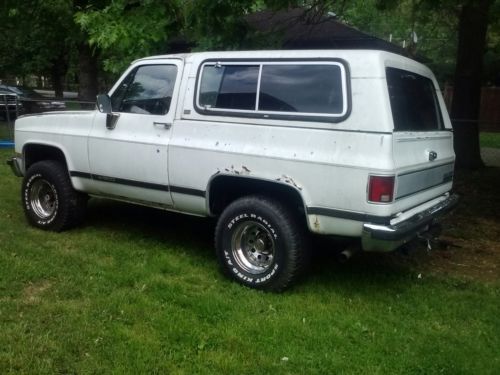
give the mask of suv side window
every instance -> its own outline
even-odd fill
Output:
[[[259,110],[282,112],[323,113],[336,114],[342,111],[343,103],[340,67],[336,65],[263,65],[260,91]]]
[[[203,73],[203,79],[201,83],[200,105],[209,108],[237,109],[244,110],[251,110],[255,109],[259,68],[257,65],[230,65],[228,66],[206,66]]]
[[[144,65],[137,68],[130,72],[111,96],[113,111],[117,112],[142,114],[161,115],[167,114],[170,108],[171,101],[177,73],[177,67],[174,65]]]
[[[268,118],[284,118],[294,120],[324,121],[331,122],[340,121],[348,115],[350,102],[348,97],[347,70],[345,63],[339,60],[293,61],[270,60],[268,61],[243,62],[227,61],[207,61],[203,63],[198,74],[197,93],[195,97],[195,108],[200,113],[211,115],[219,115]]]

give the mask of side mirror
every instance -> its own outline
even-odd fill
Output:
[[[97,97],[97,107],[100,112],[108,114],[112,113],[112,109],[111,100],[108,94],[99,94]]]
[[[106,94],[101,94],[97,96],[97,107],[100,112],[106,114],[106,129],[112,130],[116,127],[116,123],[120,115],[112,112],[112,106],[110,97]]]

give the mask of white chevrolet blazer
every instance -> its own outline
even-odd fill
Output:
[[[396,54],[370,50],[317,50],[313,51],[276,51],[210,52],[149,57],[133,62],[107,95],[99,95],[96,110],[84,112],[54,112],[24,116],[15,121],[15,157],[8,161],[17,176],[24,176],[22,186],[23,207],[30,224],[43,229],[61,231],[81,222],[89,196],[110,198],[200,216],[218,217],[215,236],[217,257],[225,274],[247,286],[275,291],[284,289],[298,276],[307,259],[308,232],[356,238],[364,251],[391,251],[431,229],[436,218],[453,207],[459,198],[451,193],[454,167],[453,134],[449,118],[437,83],[431,71],[422,64]]]

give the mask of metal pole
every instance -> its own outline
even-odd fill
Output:
[[[8,104],[8,98],[7,100],[8,95],[6,94],[3,95],[4,99],[6,115],[7,125],[8,127],[10,123],[10,116]]]

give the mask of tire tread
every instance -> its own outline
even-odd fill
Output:
[[[28,219],[31,224],[43,229],[59,232],[75,227],[82,222],[85,215],[86,207],[88,198],[86,194],[76,191],[72,186],[67,169],[63,163],[55,160],[44,160],[35,163],[29,168],[23,181],[22,193],[23,207],[25,207],[24,196],[27,180],[34,174],[39,173],[55,185],[58,191],[59,205],[58,217],[49,225],[43,226],[33,222],[29,212],[25,209],[25,213]]]
[[[217,254],[224,274],[234,279],[234,276],[224,264],[221,247],[223,230],[227,217],[231,217],[237,211],[245,208],[259,206],[268,210],[275,216],[280,219],[280,226],[282,231],[282,235],[286,237],[290,250],[287,255],[287,263],[285,267],[285,271],[280,273],[280,276],[271,283],[254,287],[274,292],[280,292],[291,286],[304,272],[309,262],[308,240],[308,235],[305,230],[304,225],[297,214],[290,209],[284,202],[262,195],[251,195],[236,200],[228,206],[219,219],[215,232],[215,245],[217,250]]]

